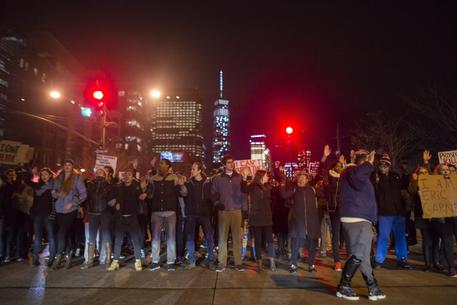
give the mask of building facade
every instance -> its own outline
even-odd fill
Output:
[[[213,121],[213,128],[214,129],[212,146],[213,152],[212,164],[216,166],[220,164],[222,157],[230,152],[231,147],[230,140],[230,121],[229,100],[223,98],[223,73],[221,70],[219,74],[220,84],[220,89],[219,98],[214,102]]]
[[[271,157],[270,150],[267,148],[266,143],[266,135],[262,134],[258,134],[254,135],[251,135],[250,140],[251,160],[260,160],[263,168],[267,170],[271,168]]]
[[[151,129],[151,152],[159,154],[166,152],[173,152],[177,153],[182,152],[186,155],[186,158],[203,160],[205,157],[205,149],[202,132],[202,103],[197,90],[187,90],[176,94],[169,94],[164,96],[152,106]]]

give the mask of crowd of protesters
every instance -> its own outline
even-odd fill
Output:
[[[140,271],[145,267],[151,271],[161,269],[161,253],[166,252],[166,270],[173,271],[180,265],[192,270],[198,264],[217,272],[223,272],[229,264],[237,271],[244,272],[243,255],[247,243],[243,236],[248,235],[252,246],[249,257],[256,261],[257,271],[261,272],[266,266],[272,271],[276,270],[277,258],[289,260],[289,271],[296,274],[300,260],[307,252],[308,272],[319,272],[315,255],[331,252],[335,271],[342,273],[336,296],[355,301],[359,298],[351,286],[351,279],[359,268],[369,290],[368,298],[374,300],[386,298],[376,281],[373,270],[383,267],[390,247],[394,247],[398,268],[411,269],[408,259],[408,246],[416,242],[416,228],[420,230],[425,271],[446,271],[449,277],[457,277],[454,259],[454,244],[457,237],[457,217],[424,219],[418,182],[420,176],[436,174],[448,179],[456,169],[450,164],[440,164],[432,172],[430,151],[423,152],[423,162],[410,174],[394,172],[391,160],[386,153],[376,159],[375,153],[362,150],[352,151],[347,161],[344,155],[332,155],[331,147],[325,146],[318,175],[314,176],[299,169],[288,179],[278,162],[270,172],[259,170],[251,177],[246,170],[236,171],[233,156],[223,156],[221,170],[207,177],[202,162],[194,162],[189,175],[174,173],[170,160],[162,159],[157,166],[141,176],[134,168],[125,169],[118,179],[111,167],[97,168],[92,176],[83,175],[76,169],[73,160],[65,160],[57,175],[49,168],[28,171],[11,168],[3,172],[0,191],[0,257],[2,264],[29,259],[33,267],[45,263],[50,269],[70,268],[82,261],[80,268],[85,269],[100,265],[113,272],[133,255],[135,270]],[[268,259],[265,266],[262,254],[264,248]],[[343,252],[345,259],[344,268],[341,260]],[[83,256],[84,260],[77,260],[74,256]]]

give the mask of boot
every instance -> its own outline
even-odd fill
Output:
[[[263,270],[263,265],[262,260],[257,260],[257,271],[260,272]]]
[[[380,300],[386,298],[386,296],[382,290],[379,287],[375,278],[373,274],[372,275],[372,279],[368,279],[368,277],[364,274],[362,274],[362,276],[365,281],[368,288],[368,299],[374,301]]]
[[[111,245],[110,243],[106,243],[105,246],[105,265],[107,269],[110,265],[111,261]]]
[[[39,266],[40,264],[39,259],[37,254],[32,254],[32,265],[35,266]]]
[[[120,268],[119,263],[119,261],[117,260],[113,260],[111,264],[107,270],[110,271],[115,271],[119,269]]]
[[[276,270],[276,266],[275,261],[273,257],[271,257],[269,258],[270,264],[270,269],[271,271],[275,271]]]
[[[57,254],[54,259],[52,265],[52,269],[57,270],[60,266],[62,260],[62,256],[61,254]]]
[[[344,266],[340,282],[336,295],[341,298],[349,300],[358,300],[359,298],[355,291],[351,288],[351,282],[354,275],[361,264],[361,260],[354,256],[351,256],[348,260]]]
[[[142,264],[140,259],[136,259],[135,262],[134,266],[136,271],[142,271]]]
[[[95,244],[89,243],[88,254],[88,259],[86,263],[80,268],[82,269],[86,269],[90,268],[94,266],[95,246]]]
[[[73,255],[73,250],[70,250],[66,256],[65,257],[65,263],[64,268],[68,270],[69,268],[70,270],[71,266],[72,260],[71,262]]]

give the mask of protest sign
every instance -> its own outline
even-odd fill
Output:
[[[33,149],[29,145],[23,144],[20,142],[4,140],[0,140],[0,164],[7,164],[11,165],[22,164],[27,163],[31,161],[33,157]]]
[[[103,154],[97,154],[96,159],[95,168],[102,168],[105,166],[111,166],[113,169],[115,174],[116,171],[117,163],[117,158],[118,157],[109,155]]]
[[[236,171],[241,174],[246,168],[249,172],[248,176],[254,176],[255,172],[260,169],[263,169],[261,160],[236,160],[234,161],[235,169]]]
[[[456,166],[457,166],[457,150],[452,151],[438,152],[438,154],[439,162],[442,163],[452,164]]]
[[[450,179],[446,179],[440,175],[424,175],[419,178],[419,191],[423,212],[423,218],[425,219],[447,217],[453,217],[457,216],[457,175],[451,175]]]

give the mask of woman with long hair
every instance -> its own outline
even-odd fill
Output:
[[[263,242],[267,244],[267,250],[270,263],[270,268],[273,272],[276,268],[274,257],[275,257],[273,239],[272,227],[271,196],[272,187],[268,184],[269,178],[266,171],[262,170],[257,170],[255,174],[252,182],[248,184],[246,171],[242,173],[243,179],[241,187],[242,192],[249,194],[250,198],[249,220],[249,224],[253,231],[255,239],[255,250],[258,267],[258,271],[262,271],[263,267],[262,259],[261,255]]]
[[[39,265],[39,254],[41,250],[41,245],[43,233],[45,230],[49,248],[49,255],[48,266],[51,266],[54,260],[56,253],[56,246],[54,226],[54,222],[52,219],[54,200],[52,196],[53,184],[53,177],[54,173],[48,168],[44,168],[39,171],[38,182],[33,184],[34,188],[34,197],[33,204],[30,210],[30,214],[33,220],[34,238],[32,260],[32,265],[37,266]]]
[[[73,253],[71,242],[71,239],[67,239],[70,230],[76,218],[80,204],[86,200],[87,196],[87,191],[83,179],[74,168],[74,162],[71,160],[64,160],[63,168],[59,175],[55,178],[52,194],[56,200],[55,204],[57,228],[57,254],[52,265],[52,269],[58,269],[62,261],[63,255],[65,255],[65,268],[68,269],[71,267],[71,260]]]

